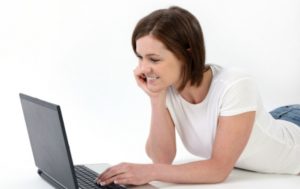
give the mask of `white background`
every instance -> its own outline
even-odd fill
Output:
[[[23,182],[26,188],[27,180],[22,175],[35,173],[35,168],[18,94],[22,92],[61,105],[74,163],[87,163],[106,162],[114,164],[125,161],[143,163],[150,162],[144,152],[144,147],[149,128],[150,110],[148,97],[136,85],[133,75],[133,70],[138,63],[131,46],[131,34],[135,25],[139,19],[156,9],[177,5],[187,9],[198,18],[203,29],[207,51],[207,62],[229,67],[234,66],[245,70],[256,78],[266,107],[270,109],[285,104],[300,103],[300,0],[229,0],[223,1],[211,0],[159,1],[133,0],[129,1],[73,0],[0,0],[0,150],[0,188],[17,188],[13,181]],[[177,160],[191,158],[178,140],[179,149]],[[18,173],[18,179],[6,176],[3,172]]]

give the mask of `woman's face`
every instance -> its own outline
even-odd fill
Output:
[[[180,83],[181,69],[182,64],[178,58],[170,51],[167,49],[163,43],[151,35],[147,35],[136,40],[136,52],[139,59],[139,68],[141,69],[142,77],[144,77],[147,84],[148,89],[153,92],[158,92],[165,89],[173,84],[176,87],[178,87]]]

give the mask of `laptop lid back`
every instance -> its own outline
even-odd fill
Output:
[[[40,100],[41,99],[34,98],[24,94],[20,94],[21,103],[29,137],[34,158],[36,166],[38,167],[40,174],[45,174],[47,179],[51,179],[52,184],[54,182],[59,185],[63,188],[68,188],[73,189],[78,188],[77,183],[75,180],[75,175],[72,160],[68,143],[61,112],[60,107],[57,105]]]

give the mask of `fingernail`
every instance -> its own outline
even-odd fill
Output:
[[[114,180],[114,183],[117,184],[119,182],[116,180]]]
[[[100,185],[103,186],[105,185],[105,182],[100,182]]]

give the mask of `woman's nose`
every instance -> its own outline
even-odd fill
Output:
[[[146,62],[140,62],[139,67],[140,65],[140,68],[144,74],[145,73],[151,72],[151,66]]]

